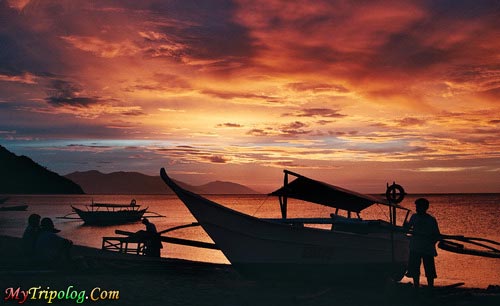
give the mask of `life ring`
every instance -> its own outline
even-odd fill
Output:
[[[136,200],[134,199],[132,199],[130,204],[131,206],[135,206],[136,204]]]
[[[389,202],[395,204],[402,202],[406,194],[404,188],[400,185],[393,182],[393,184],[389,186],[387,183],[386,197]]]

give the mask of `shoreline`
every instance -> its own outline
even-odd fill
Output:
[[[77,265],[71,269],[40,269],[32,265],[26,265],[20,255],[21,238],[0,235],[0,246],[3,251],[2,260],[0,264],[0,283],[6,287],[1,289],[4,293],[8,287],[27,289],[34,287],[49,290],[72,290],[85,291],[87,295],[96,288],[119,292],[119,300],[98,301],[100,305],[159,305],[287,305],[344,305],[348,306],[367,305],[454,305],[458,304],[467,306],[478,305],[500,305],[500,289],[497,285],[490,288],[437,287],[431,294],[423,287],[417,295],[409,283],[379,283],[367,285],[313,283],[287,280],[279,281],[246,279],[234,270],[230,265],[203,263],[177,259],[164,258],[160,259],[105,252],[98,249],[75,245],[72,250],[73,258],[85,258],[85,265]],[[74,305],[76,300],[53,300],[53,304]],[[47,304],[46,300],[28,300],[29,303]]]

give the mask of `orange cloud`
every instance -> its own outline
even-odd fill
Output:
[[[498,26],[496,6],[488,2],[404,1],[351,2],[341,1],[231,1],[219,3],[155,1],[93,2],[36,0],[0,2],[0,18],[5,21],[0,31],[0,131],[15,131],[1,134],[12,139],[74,139],[75,145],[89,137],[108,140],[117,139],[123,143],[151,138],[158,143],[140,143],[125,156],[143,157],[151,163],[135,163],[133,167],[155,167],[166,159],[181,173],[216,174],[218,166],[227,177],[245,171],[258,171],[259,177],[272,177],[269,167],[295,167],[321,173],[320,169],[350,169],[344,179],[354,181],[358,175],[370,182],[371,174],[393,168],[420,183],[425,183],[419,175],[429,178],[448,172],[463,178],[467,170],[498,180],[500,143],[498,125],[500,82]],[[121,156],[119,143],[115,149],[102,152]],[[355,170],[353,161],[362,162],[364,168]],[[85,150],[77,145],[72,150]]]
[[[112,42],[103,40],[97,37],[89,37],[67,36],[63,36],[60,38],[67,42],[76,48],[85,51],[90,52],[98,56],[106,58],[113,58],[119,56],[131,56],[139,52],[141,48],[139,48],[132,43],[127,41],[121,42]]]

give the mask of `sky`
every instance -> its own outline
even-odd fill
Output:
[[[162,166],[175,178],[195,185],[217,180],[238,182],[262,192],[270,192],[282,183],[282,169],[288,169],[319,180],[363,192],[385,192],[386,183],[396,181],[410,193],[500,192],[500,1],[424,0],[410,1],[313,1],[239,0],[206,1],[190,0],[56,1],[0,0],[0,144],[16,154],[25,155],[59,174],[95,169],[103,172],[134,171],[156,176]]]

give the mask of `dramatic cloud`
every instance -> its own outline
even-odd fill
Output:
[[[80,107],[85,107],[102,102],[99,97],[91,97],[82,95],[82,89],[75,84],[67,81],[61,80],[53,80],[48,90],[48,96],[45,101],[54,106],[64,106],[66,105]]]
[[[462,182],[469,182],[472,190],[498,191],[500,161],[499,112],[500,85],[498,1],[449,1],[445,0],[401,1],[338,1],[224,0],[207,2],[194,0],[93,1],[29,0],[0,1],[0,141],[30,156],[30,147],[39,161],[64,173],[76,170],[81,166],[112,170],[138,170],[157,174],[158,165],[166,162],[181,176],[208,181],[210,176],[221,175],[220,179],[254,183],[248,177],[259,177],[262,186],[276,181],[275,167],[306,169],[320,178],[332,172],[347,183],[370,182],[383,176],[403,176],[413,185],[441,186],[439,174],[450,172],[449,191],[464,191]],[[103,158],[87,157],[94,143],[107,148],[95,152]],[[46,152],[59,152],[60,158],[53,158]],[[69,147],[61,139],[71,140]]]

